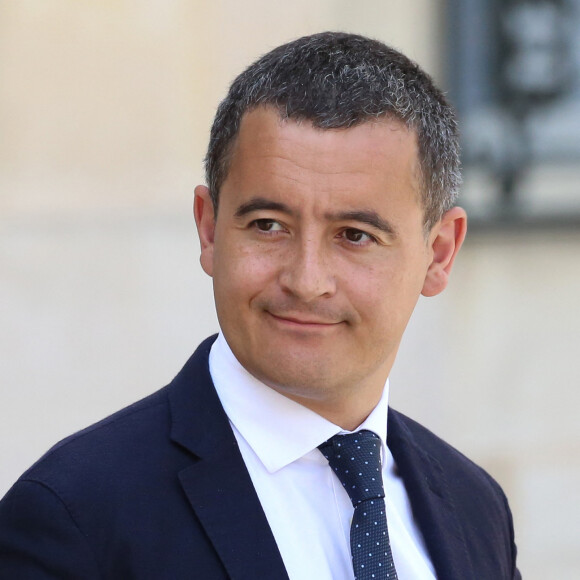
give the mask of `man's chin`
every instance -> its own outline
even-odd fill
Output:
[[[319,357],[313,356],[311,352],[307,354],[290,356],[285,352],[281,357],[272,356],[268,358],[271,364],[258,378],[275,390],[291,398],[302,397],[316,399],[326,398],[330,393],[340,388],[343,378],[348,375],[347,369],[341,370],[340,365],[336,360],[325,360]]]

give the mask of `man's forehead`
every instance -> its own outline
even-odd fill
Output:
[[[306,148],[310,147],[316,156],[312,158],[313,164],[319,165],[350,148],[353,158],[379,162],[389,148],[394,139],[399,141],[401,147],[413,146],[418,162],[418,143],[416,131],[397,118],[387,116],[375,117],[348,127],[319,127],[314,120],[298,117],[286,118],[276,108],[269,106],[261,106],[248,111],[243,115],[238,134],[230,149],[229,162],[238,150],[243,150],[245,154],[255,151],[264,152],[265,142],[273,149],[283,150],[288,145],[301,144]],[[374,141],[374,147],[368,148],[369,140]]]
[[[282,112],[275,107],[262,105],[249,110],[243,115],[238,135],[232,146],[228,160],[228,169],[232,168],[232,160],[236,156],[238,169],[245,156],[264,152],[264,144],[270,142],[272,150],[285,147],[285,141],[301,142],[306,147],[314,142],[315,153],[311,158],[311,166],[321,170],[326,162],[333,163],[334,153],[341,150],[340,144],[346,145],[352,152],[352,156],[367,161],[374,166],[383,168],[388,171],[389,167],[381,153],[384,142],[392,140],[393,136],[400,139],[400,147],[406,147],[410,145],[414,148],[410,179],[413,183],[419,203],[423,204],[423,174],[420,161],[417,131],[409,127],[400,119],[386,115],[374,117],[349,127],[329,128],[318,127],[312,120],[299,117],[295,118],[284,117]],[[369,134],[375,136],[376,148],[369,149],[364,143]],[[353,159],[346,157],[345,166]]]

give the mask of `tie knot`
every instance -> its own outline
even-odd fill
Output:
[[[356,433],[335,436],[319,446],[320,451],[327,459],[331,467],[343,485],[355,507],[363,501],[384,497],[381,468],[380,451],[380,438],[372,432],[367,430],[363,430]]]

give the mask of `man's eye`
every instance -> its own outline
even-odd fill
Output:
[[[283,229],[280,223],[275,220],[271,219],[257,219],[252,222],[252,225],[257,229],[264,232],[269,232],[282,231]]]
[[[370,235],[362,231],[357,229],[350,228],[343,231],[343,236],[348,242],[359,245],[374,241],[374,238]]]

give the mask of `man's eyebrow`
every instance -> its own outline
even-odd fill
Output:
[[[335,221],[355,221],[369,225],[374,228],[379,230],[390,236],[397,236],[397,229],[378,215],[378,213],[372,210],[354,210],[349,211],[327,214],[325,218]],[[235,217],[239,218],[255,211],[268,210],[281,212],[292,215],[295,213],[290,207],[283,203],[260,197],[255,197],[240,205],[235,212]]]
[[[378,215],[375,211],[369,210],[354,210],[352,211],[341,212],[328,216],[330,219],[338,221],[355,221],[363,223],[381,231],[390,236],[397,236],[397,231],[395,227]]]
[[[267,210],[277,211],[289,214],[293,213],[291,209],[285,204],[259,197],[255,197],[239,206],[234,214],[236,218],[242,217],[254,211]]]

